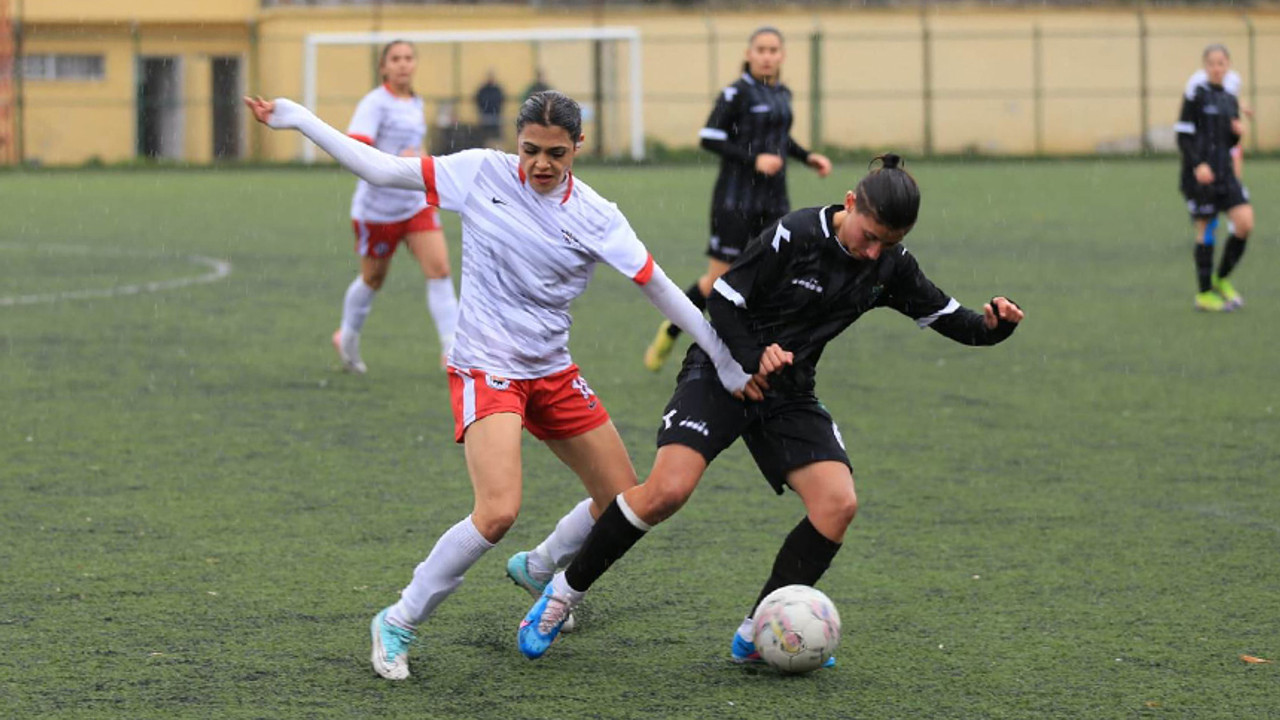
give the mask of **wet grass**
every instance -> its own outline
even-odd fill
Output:
[[[367,669],[367,618],[392,599],[439,533],[470,510],[470,493],[416,266],[401,256],[365,330],[366,378],[337,374],[328,339],[355,267],[345,213],[352,181],[336,171],[97,172],[0,175],[0,297],[160,281],[207,272],[182,259],[196,254],[233,263],[226,280],[156,293],[0,307],[0,717],[949,718],[1268,717],[1280,697],[1280,665],[1246,664],[1240,654],[1280,660],[1280,387],[1275,197],[1280,199],[1280,162],[1254,161],[1248,170],[1260,225],[1236,278],[1250,305],[1226,317],[1193,313],[1191,252],[1172,162],[912,165],[925,193],[924,215],[907,243],[936,282],[969,306],[1006,293],[1027,307],[1029,320],[1007,345],[981,351],[957,346],[887,311],[868,317],[827,348],[818,388],[849,444],[863,508],[823,587],[840,606],[846,629],[837,670],[792,679],[730,665],[725,645],[801,509],[793,496],[774,498],[740,446],[718,459],[687,509],[653,533],[593,590],[581,630],[536,664],[514,651],[514,627],[528,603],[501,575],[507,554],[531,545],[582,495],[567,471],[534,441],[525,448],[525,508],[517,527],[425,628],[412,682],[392,686]],[[653,433],[675,373],[648,374],[638,361],[659,317],[625,279],[605,267],[575,307],[574,356],[616,420],[642,474],[653,459]],[[682,285],[702,270],[710,168],[587,168],[582,177],[621,206],[662,265]],[[795,206],[839,200],[859,170],[845,167],[825,183],[804,172],[792,181]],[[459,268],[457,221],[445,218]]]

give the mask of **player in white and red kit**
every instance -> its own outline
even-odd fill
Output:
[[[556,567],[573,559],[601,512],[617,494],[635,485],[636,475],[620,437],[598,397],[580,375],[568,352],[571,301],[584,291],[597,263],[604,262],[633,280],[652,303],[705,349],[719,381],[727,390],[760,400],[761,394],[699,311],[653,260],[619,209],[571,174],[572,163],[582,140],[580,106],[563,94],[546,90],[527,99],[516,118],[518,157],[493,150],[470,150],[418,162],[378,152],[344,136],[292,101],[245,99],[257,118],[275,128],[296,128],[351,170],[373,184],[426,191],[427,202],[462,215],[463,264],[459,324],[449,362],[456,439],[463,443],[475,496],[474,512],[443,533],[396,603],[376,615],[371,624],[373,669],[384,678],[408,678],[407,652],[419,626],[462,581],[464,573],[510,529],[521,506],[521,430],[526,427],[579,476],[590,496],[562,518],[537,554]],[[555,568],[539,568],[549,578]]]
[[[421,191],[379,187],[359,179],[350,206],[357,253],[361,259],[361,272],[345,292],[341,325],[332,338],[345,370],[364,374],[367,368],[360,355],[360,335],[377,291],[382,287],[398,244],[403,240],[419,262],[426,279],[426,303],[438,333],[442,365],[452,343],[457,313],[457,303],[450,273],[448,254],[436,207],[429,206]],[[382,48],[379,71],[384,83],[367,94],[358,104],[347,131],[349,136],[389,154],[420,158],[426,131],[422,99],[413,92],[411,83],[417,60],[412,45],[404,41],[393,41]]]

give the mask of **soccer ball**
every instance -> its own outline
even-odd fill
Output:
[[[812,587],[803,585],[789,585],[773,591],[758,605],[754,618],[754,640],[756,648],[765,662],[780,671],[788,673],[805,673],[820,667],[833,655],[841,637],[841,621],[837,610],[831,600],[822,592]]]

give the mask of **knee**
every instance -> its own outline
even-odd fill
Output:
[[[644,521],[652,525],[663,521],[676,513],[688,500],[692,492],[692,486],[669,479],[651,479],[641,487],[642,508],[632,508]]]
[[[494,507],[492,508],[478,508],[473,512],[472,519],[478,531],[491,543],[498,543],[514,525],[518,515],[518,507]]]
[[[813,510],[810,514],[820,531],[833,532],[842,535],[855,518],[858,508],[858,501],[854,489],[850,486],[847,491],[832,495]]]
[[[364,274],[364,283],[376,291],[381,289],[386,279],[386,271]]]
[[[1253,228],[1254,222],[1252,218],[1249,218],[1238,222],[1233,223],[1234,227],[1234,235],[1242,239],[1247,239]]]

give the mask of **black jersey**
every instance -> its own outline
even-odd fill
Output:
[[[785,216],[749,243],[744,253],[716,283],[707,303],[714,327],[745,371],[755,373],[763,349],[773,342],[794,354],[793,365],[784,369],[770,387],[781,391],[813,389],[817,363],[827,343],[869,310],[888,306],[914,319],[921,328],[929,327],[954,340],[971,345],[992,345],[1010,336],[1016,324],[1003,321],[994,329],[986,328],[982,314],[969,310],[934,285],[923,273],[913,257],[901,244],[885,249],[875,261],[859,259],[849,254],[834,236],[833,218],[842,205],[801,209]],[[693,348],[685,360],[687,364],[709,363],[701,348]]]
[[[807,160],[809,152],[794,141],[790,134],[793,119],[790,90],[781,83],[770,85],[756,80],[747,72],[721,92],[700,135],[702,147],[721,155],[721,166],[713,196],[713,207],[732,211],[766,213],[776,217],[790,211],[785,175],[785,157]],[[784,166],[778,173],[768,176],[755,171],[755,159],[759,154],[775,154],[784,158]]]
[[[1195,188],[1194,167],[1207,162],[1215,177],[1213,185],[1216,189],[1226,187],[1235,175],[1230,149],[1241,139],[1232,129],[1232,120],[1240,118],[1238,99],[1221,86],[1206,84],[1195,85],[1184,97],[1179,121],[1175,125],[1178,143],[1182,156],[1181,189],[1185,192]]]

